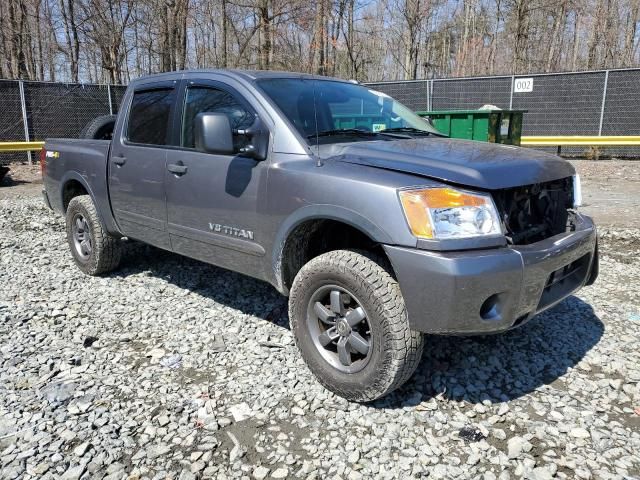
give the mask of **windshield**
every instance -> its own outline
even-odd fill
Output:
[[[390,139],[407,138],[435,133],[439,134],[427,121],[387,95],[361,85],[329,80],[285,78],[259,80],[258,85],[272,100],[298,131],[310,143],[332,143],[339,142],[376,140],[384,136]]]

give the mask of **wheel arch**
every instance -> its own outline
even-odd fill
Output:
[[[294,276],[306,262],[318,255],[335,249],[346,248],[366,248],[375,250],[386,258],[386,254],[380,246],[381,244],[392,243],[391,237],[380,227],[362,215],[347,208],[330,205],[312,205],[300,209],[293,213],[281,226],[276,236],[275,245],[272,256],[273,274],[275,278],[275,286],[283,295],[288,295]],[[339,232],[338,238],[332,240],[327,238],[329,232],[336,232],[336,228]]]
[[[89,195],[96,208],[100,221],[106,226],[108,231],[113,234],[119,235],[119,232],[112,217],[107,219],[103,211],[104,205],[98,199],[93,189],[88,181],[78,172],[74,170],[69,170],[62,178],[60,182],[59,198],[62,214],[65,215],[71,200],[75,197],[82,195]]]
[[[82,195],[89,195],[94,203],[96,203],[96,199],[90,186],[82,176],[82,175],[75,171],[69,171],[64,176],[60,182],[60,190],[59,194],[60,198],[60,204],[62,207],[62,212],[66,213],[69,203],[74,197]]]

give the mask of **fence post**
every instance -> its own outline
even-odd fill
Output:
[[[598,136],[602,136],[602,132],[604,115],[605,106],[607,93],[609,70],[606,70],[603,91],[601,109],[600,114],[599,125]]]
[[[108,95],[109,107],[109,114],[112,115],[113,115],[113,108],[111,91],[110,84],[107,84]]]
[[[513,97],[514,85],[515,77],[513,74],[511,77],[511,78],[510,100],[509,101],[509,110],[512,110],[513,108]]]
[[[24,84],[22,80],[19,80],[19,89],[21,106],[23,122],[24,130],[25,141],[28,142],[30,141],[28,121],[26,105],[24,88]],[[28,150],[27,154],[28,158],[28,164],[32,166],[32,152]]]
[[[426,80],[426,90],[427,110],[431,110],[429,108],[430,102],[430,98],[431,96],[429,88],[429,80]]]
[[[429,93],[428,102],[428,109],[429,111],[433,111],[433,89],[434,79],[431,79],[429,83],[430,95]]]

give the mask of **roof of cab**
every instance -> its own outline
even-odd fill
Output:
[[[287,78],[298,78],[322,80],[327,80],[343,82],[350,82],[347,80],[325,76],[297,72],[293,72],[266,70],[219,69],[191,69],[185,70],[147,75],[133,80],[129,83],[136,83],[145,82],[151,80],[173,80],[182,78],[184,74],[205,73],[230,74],[235,77],[250,81],[262,79]]]

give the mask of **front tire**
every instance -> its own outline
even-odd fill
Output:
[[[318,256],[305,265],[295,277],[289,298],[289,313],[291,328],[296,342],[307,365],[325,388],[349,400],[362,402],[375,400],[398,388],[411,377],[421,358],[424,341],[423,335],[410,329],[403,299],[398,285],[385,261],[367,252],[343,250],[337,250]]]
[[[89,194],[75,197],[70,201],[66,213],[66,230],[69,247],[75,263],[83,273],[94,276],[114,270],[118,267],[121,257],[121,247],[119,239],[108,234],[101,222],[94,204]]]

